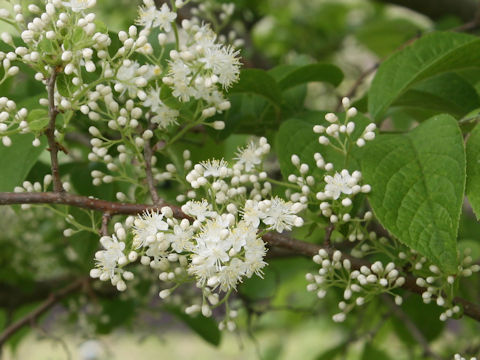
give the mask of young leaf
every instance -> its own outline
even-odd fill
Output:
[[[448,32],[436,32],[423,37],[392,56],[380,66],[369,91],[369,111],[376,120],[380,120],[387,109],[398,97],[404,93],[414,84],[426,78],[449,71],[478,66],[480,62],[480,39],[474,36],[458,33]]]
[[[478,124],[471,133],[466,145],[467,173],[466,194],[478,220],[480,217],[480,124]]]
[[[14,187],[20,185],[31,169],[46,146],[46,140],[43,138],[39,147],[33,147],[32,142],[34,138],[32,135],[18,135],[11,135],[12,145],[9,147],[0,146],[0,165],[1,173],[5,175],[0,177],[0,191],[13,191]]]
[[[48,111],[45,109],[34,109],[28,113],[27,119],[28,125],[31,131],[36,132],[43,130],[48,124],[49,122]]]
[[[460,213],[464,195],[465,177],[465,154],[462,135],[455,119],[448,115],[439,115],[428,120],[406,135],[382,135],[367,146],[362,156],[362,170],[366,182],[373,187],[369,197],[370,203],[376,215],[385,228],[402,242],[428,258],[446,272],[455,273],[457,264],[457,253],[456,240]]]

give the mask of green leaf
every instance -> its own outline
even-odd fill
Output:
[[[460,76],[454,73],[445,73],[425,80],[417,84],[395,101],[394,105],[404,107],[413,108],[430,113],[427,118],[440,113],[448,113],[457,118],[462,117],[472,110],[480,106],[480,98],[473,86]]]
[[[47,54],[52,53],[55,51],[52,41],[45,38],[44,38],[39,42],[38,46],[41,51],[42,49],[42,52]]]
[[[29,112],[27,118],[28,125],[31,131],[36,132],[42,131],[48,124],[49,122],[48,111],[45,109],[36,109]]]
[[[192,330],[209,343],[217,347],[220,344],[221,336],[218,326],[214,319],[205,317],[200,314],[193,316],[188,315],[183,311],[179,308],[171,305],[168,305],[163,308],[176,317],[188,326]]]
[[[336,359],[341,355],[346,353],[348,346],[348,342],[343,342],[338,345],[324,352],[323,352],[315,357],[315,360],[331,360]]]
[[[428,120],[406,135],[382,135],[368,145],[362,155],[362,170],[366,182],[372,186],[372,191],[369,195],[370,203],[377,217],[384,227],[402,242],[428,258],[447,273],[456,273],[457,253],[456,240],[460,213],[464,195],[465,177],[465,154],[462,135],[455,119],[448,115],[439,115]]]
[[[372,359],[379,360],[389,360],[390,358],[388,354],[374,346],[370,343],[368,341],[365,345],[361,360],[374,360]]]
[[[282,90],[285,90],[298,85],[313,82],[327,82],[335,86],[339,85],[343,79],[343,73],[336,65],[319,63],[317,64],[311,64],[300,67],[288,73],[284,78],[279,81],[279,85]]]
[[[442,73],[472,67],[478,67],[480,63],[480,38],[473,36],[459,33],[447,32],[436,32],[423,37],[392,56],[381,64],[373,81],[369,93],[369,111],[376,120],[380,120],[389,106],[400,96],[416,83],[427,78]]]
[[[6,175],[4,176],[0,176],[0,191],[13,191],[14,187],[20,185],[31,169],[46,146],[46,140],[42,138],[40,147],[32,147],[32,141],[34,140],[34,136],[30,134],[20,135],[21,134],[11,135],[12,145],[9,147],[0,146],[0,165],[1,173]]]
[[[355,35],[360,42],[380,57],[384,57],[387,56],[411,39],[421,30],[417,23],[403,18],[397,18],[383,17],[364,24],[358,30]]]
[[[243,69],[240,74],[240,80],[231,88],[230,93],[247,93],[259,95],[270,101],[274,106],[280,107],[281,105],[282,95],[279,87],[275,79],[264,70],[256,69]]]
[[[476,215],[477,219],[480,219],[480,124],[478,124],[471,133],[468,139],[466,146],[467,171],[466,194],[471,205]]]
[[[405,313],[417,327],[418,329],[429,342],[435,340],[442,332],[445,327],[445,322],[439,321],[439,317],[442,312],[442,308],[433,303],[429,304],[425,304],[419,296],[406,296],[402,305],[402,308]],[[393,327],[397,336],[404,342],[410,346],[417,344],[417,342],[409,330],[405,325],[405,323],[401,318],[392,317]],[[435,323],[435,327],[431,325]]]
[[[75,90],[76,86],[73,85],[72,80],[74,76],[72,75],[67,75],[63,73],[62,73],[57,76],[56,81],[57,89],[59,93],[63,96],[68,97],[72,96],[71,95]]]

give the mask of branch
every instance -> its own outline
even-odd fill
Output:
[[[111,216],[116,215],[132,215],[141,213],[147,210],[152,210],[159,209],[164,206],[168,206],[172,209],[173,213],[176,218],[190,218],[184,214],[178,206],[172,205],[162,202],[157,205],[138,204],[114,202],[66,193],[44,192],[32,193],[28,192],[18,193],[7,193],[0,193],[0,205],[25,204],[55,204],[68,205],[86,209],[104,212],[109,212]]]
[[[54,193],[50,192],[40,193],[28,193],[0,193],[0,205],[23,204],[62,204],[104,212],[109,212],[111,216],[120,214],[127,215],[135,215],[143,212],[147,210],[158,209],[164,206],[169,206],[172,210],[175,217],[182,219],[192,219],[177,206],[163,203],[156,206],[150,205],[112,202],[104,200],[94,199],[82,196],[65,193]],[[335,250],[324,246],[295,239],[288,236],[272,232],[263,235],[263,240],[271,246],[275,246],[292,251],[296,254],[311,257],[317,254],[320,249],[324,249],[331,254]],[[480,306],[462,298],[456,297],[453,302],[462,306],[464,310],[464,314],[480,322]],[[422,294],[425,290],[416,284],[416,278],[408,274],[403,288],[413,293]],[[343,255],[351,261],[352,269],[360,269],[361,266],[368,266],[372,265],[366,260]]]
[[[55,68],[52,68],[52,72],[47,82],[48,102],[49,123],[47,129],[45,130],[45,134],[47,138],[49,147],[51,162],[51,166],[53,181],[53,187],[55,192],[63,192],[63,186],[60,177],[58,159],[58,145],[55,139],[56,119],[59,110],[55,106],[54,95],[57,72]]]
[[[88,279],[79,279],[63,289],[55,293],[50,294],[47,300],[46,300],[35,309],[22,318],[12,324],[5,329],[0,335],[0,349],[9,338],[23,327],[35,322],[37,318],[46,312],[51,308],[57,303],[72,293],[78,290],[85,282],[90,280]]]
[[[155,187],[154,179],[152,171],[152,159],[153,153],[152,148],[150,144],[150,140],[149,139],[145,141],[144,148],[145,170],[146,175],[146,179],[150,195],[152,199],[153,204],[156,205],[160,202],[160,197],[159,199],[158,193]]]
[[[103,236],[108,236],[108,224],[111,218],[111,216],[110,212],[107,211],[103,213],[102,217],[102,221],[101,225],[100,234]]]

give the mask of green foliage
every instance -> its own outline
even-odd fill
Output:
[[[440,113],[448,113],[457,118],[461,118],[471,111],[477,108],[480,104],[480,98],[475,88],[462,77],[456,73],[448,72],[424,80],[415,85],[409,90],[398,98],[393,105],[395,107],[399,106],[401,111],[405,112],[410,115],[414,120],[421,121],[434,115]]]
[[[12,135],[12,145],[9,147],[0,146],[0,168],[2,174],[8,174],[8,176],[0,176],[0,191],[13,191],[14,187],[22,183],[42,152],[44,151],[47,142],[44,137],[41,141],[41,145],[35,148],[31,144],[34,138],[32,135]]]
[[[466,146],[467,171],[466,194],[473,209],[478,219],[480,216],[480,125],[477,125],[471,133],[468,139]]]
[[[391,358],[388,354],[381,350],[376,347],[370,343],[367,343],[364,348],[361,360],[369,360],[373,359],[378,360],[388,360]]]
[[[285,90],[298,85],[311,82],[326,82],[338,87],[343,79],[343,73],[337,66],[330,64],[311,64],[305,66],[292,68],[289,72],[284,75],[279,82],[280,89]]]
[[[365,179],[371,185],[373,190],[369,197],[370,203],[376,215],[385,228],[402,242],[428,258],[448,273],[455,273],[457,262],[456,239],[465,183],[465,154],[462,136],[455,119],[447,115],[441,115],[430,119],[406,135],[383,135],[367,146],[366,150],[362,157],[362,168]]]
[[[164,309],[168,312],[176,317],[207,342],[215,346],[219,346],[221,339],[221,334],[218,328],[218,326],[214,319],[205,317],[201,314],[194,316],[189,316],[181,309],[177,307],[173,306],[165,306]]]
[[[379,122],[389,106],[415,84],[424,79],[446,72],[477,66],[480,60],[480,41],[477,37],[464,34],[448,32],[439,32],[426,35],[392,56],[384,62],[380,66],[369,91],[369,102],[368,106],[369,112]]]

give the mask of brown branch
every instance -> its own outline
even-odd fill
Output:
[[[377,70],[380,65],[380,62],[376,62],[374,65],[368,68],[360,74],[360,75],[354,83],[350,89],[345,95],[345,97],[352,99],[356,94],[359,88],[363,83],[366,79],[366,78]],[[342,98],[340,98],[337,104],[336,110],[337,112],[341,110],[342,106]]]
[[[24,327],[35,322],[40,316],[46,312],[51,308],[57,303],[72,293],[76,291],[88,280],[83,279],[79,279],[63,289],[55,293],[50,294],[50,296],[41,304],[31,312],[22,318],[12,324],[5,329],[0,335],[0,349],[11,336]]]
[[[335,227],[333,223],[329,224],[331,225],[328,225],[325,231],[324,243],[324,247],[328,247],[327,248],[331,247],[331,236]]]
[[[152,210],[159,209],[164,206],[169,206],[172,210],[176,218],[190,218],[184,214],[178,206],[171,205],[163,202],[155,206],[153,205],[138,204],[114,202],[107,201],[66,193],[45,192],[33,193],[28,192],[20,193],[6,193],[0,193],[0,205],[23,204],[57,204],[68,205],[86,209],[94,210],[104,212],[109,212],[111,216],[116,215],[127,215],[138,214],[148,210]]]
[[[180,207],[164,203],[158,205],[158,206],[112,202],[103,200],[94,199],[82,196],[65,193],[55,193],[48,192],[44,193],[0,193],[0,205],[23,204],[61,204],[105,212],[109,212],[112,216],[117,214],[130,215],[134,215],[148,210],[161,208],[163,206],[169,206],[172,210],[176,218],[181,218],[192,219],[179,208]],[[324,249],[330,253],[333,253],[334,249],[323,247],[325,246],[294,239],[288,236],[271,232],[266,234],[262,237],[264,241],[270,245],[289,250],[297,254],[311,257],[317,254],[320,249]],[[480,322],[480,305],[472,303],[465,299],[456,297],[453,302],[463,306],[464,314]],[[411,292],[421,295],[425,290],[416,284],[416,278],[408,274],[403,288]],[[343,257],[350,259],[353,269],[360,269],[361,266],[371,266],[369,262],[363,259],[359,259],[348,256]]]
[[[52,72],[47,82],[48,102],[49,123],[47,129],[45,130],[45,134],[47,138],[49,147],[51,162],[51,166],[53,181],[53,187],[55,192],[63,192],[63,186],[60,177],[58,159],[58,152],[59,150],[58,145],[55,139],[56,119],[58,114],[58,110],[55,106],[54,96],[57,73],[56,68],[52,68]]]
[[[384,301],[388,306],[396,317],[403,322],[410,333],[417,343],[421,346],[423,351],[425,355],[436,360],[443,360],[439,355],[432,351],[427,340],[422,333],[408,315],[404,312],[402,308],[396,305],[388,295],[385,294],[382,296]]]

